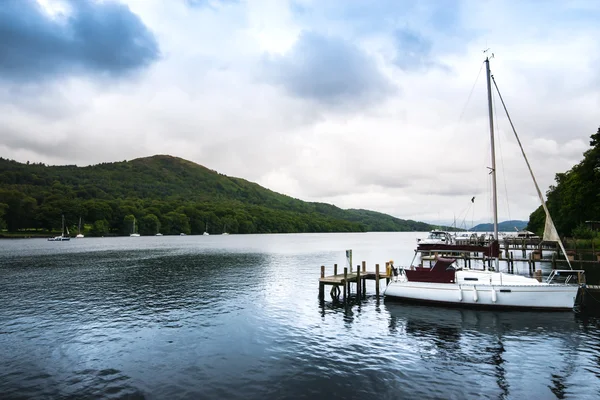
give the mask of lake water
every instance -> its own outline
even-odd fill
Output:
[[[371,266],[393,258],[397,265],[410,263],[415,245],[415,233],[363,233],[355,234],[323,234],[89,238],[58,242],[35,239],[0,241],[0,399],[33,398],[264,399],[316,399],[505,398],[509,399],[600,398],[600,343],[599,320],[570,313],[475,311],[400,304],[375,298],[374,282],[367,283],[367,299],[344,304],[318,300],[318,280],[322,263],[331,275],[334,263],[345,266],[345,249],[352,249],[355,266],[364,260]]]

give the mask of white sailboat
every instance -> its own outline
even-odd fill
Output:
[[[69,241],[70,239],[68,228],[66,228],[66,237],[65,234],[65,222],[64,213],[62,216],[62,223],[61,234],[60,236],[56,236],[52,238],[48,238],[48,241]]]
[[[386,297],[397,298],[405,300],[460,306],[477,307],[558,310],[568,310],[574,307],[577,294],[584,275],[584,271],[571,269],[567,270],[553,270],[546,280],[510,274],[499,272],[499,258],[496,177],[491,81],[494,80],[494,86],[498,89],[495,81],[491,75],[489,65],[489,58],[485,59],[486,66],[489,122],[491,142],[491,168],[494,223],[494,239],[488,250],[487,256],[495,258],[495,269],[473,270],[457,266],[454,258],[438,258],[436,263],[431,268],[420,266],[401,269],[399,275],[388,284],[384,293]],[[528,161],[509,116],[499,91],[499,96],[532,177],[546,216],[544,240],[558,242],[564,254],[566,253],[549,213]],[[442,250],[449,250],[447,245],[440,245]],[[559,277],[564,279],[561,283],[557,282]],[[456,245],[455,250],[461,250]]]
[[[136,232],[135,223],[136,221],[134,216],[133,222],[132,233],[131,232],[130,237],[140,237],[140,234]]]
[[[78,231],[78,235],[77,233],[76,238],[84,238],[84,236],[81,232],[81,217],[79,218]]]
[[[209,235],[208,230],[208,225],[206,222],[205,228],[205,232],[204,230],[203,235]]]
[[[222,235],[229,235],[229,234],[226,230],[226,224],[224,224],[223,232]]]

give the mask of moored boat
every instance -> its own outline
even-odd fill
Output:
[[[474,270],[457,266],[455,258],[436,257],[436,263],[430,267],[420,265],[401,269],[399,274],[387,285],[384,295],[388,297],[420,302],[473,307],[531,309],[558,310],[566,310],[573,309],[580,285],[585,282],[583,270],[573,270],[568,259],[570,270],[554,270],[544,281],[541,276],[529,277],[500,272],[499,265],[498,223],[493,115],[491,85],[492,78],[489,66],[489,58],[485,58],[488,99],[489,123],[491,142],[491,166],[494,227],[493,237],[487,246],[450,244],[442,242],[432,243],[419,243],[417,250],[421,252],[439,252],[445,254],[456,254],[478,252],[495,260],[495,267],[487,268],[484,263],[483,270]],[[544,240],[557,241],[564,255],[566,253],[547,208],[517,134],[507,113],[508,117],[527,165],[546,215]],[[506,107],[498,90],[499,97],[506,112]]]

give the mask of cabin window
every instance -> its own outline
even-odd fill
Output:
[[[512,291],[509,289],[500,289],[500,292],[503,293],[509,293]]]
[[[478,278],[469,277],[465,277],[464,280],[465,281],[478,281]]]

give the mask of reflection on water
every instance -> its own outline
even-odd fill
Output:
[[[408,305],[375,298],[373,282],[369,282],[367,299],[360,301],[354,297],[347,303],[318,300],[319,265],[344,264],[344,249],[352,248],[356,259],[382,263],[387,259],[411,258],[414,241],[413,234],[352,234],[344,235],[273,235],[97,239],[59,243],[36,241],[0,241],[0,392],[3,398],[324,398],[542,398],[596,398],[600,393],[600,341],[597,318],[582,318],[572,313],[491,312]]]

